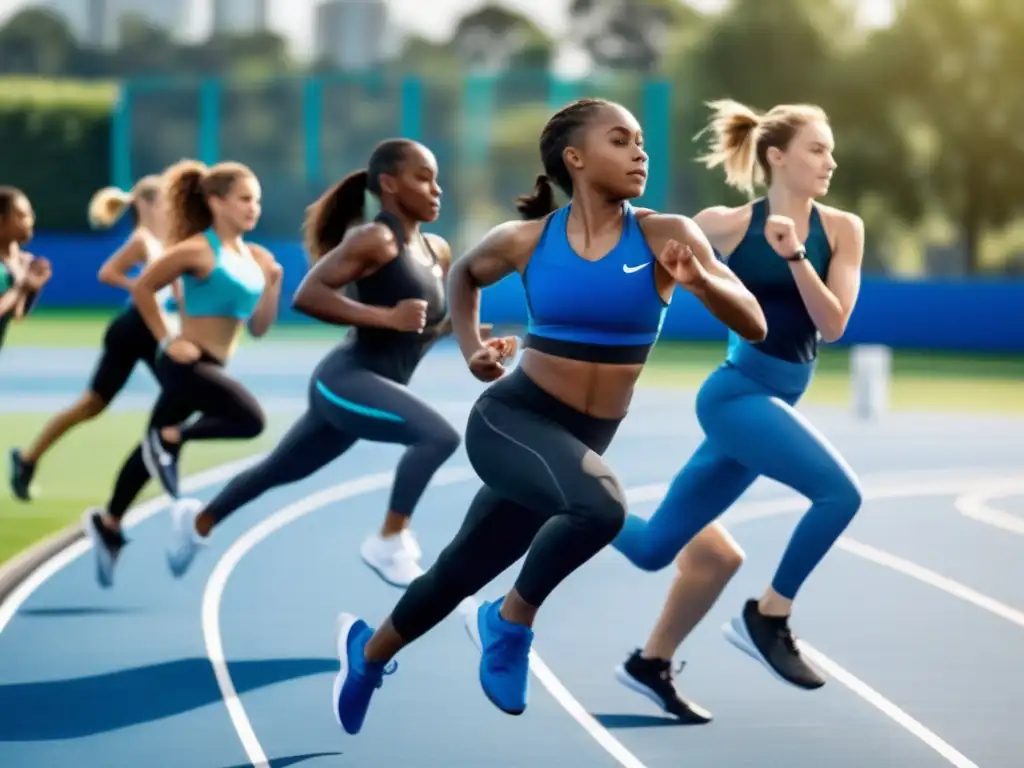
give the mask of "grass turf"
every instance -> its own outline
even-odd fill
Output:
[[[24,446],[37,434],[49,415],[40,413],[0,414],[0,430],[4,443],[4,486],[0,493],[0,564],[35,542],[77,520],[88,507],[105,504],[117,471],[136,443],[147,419],[145,412],[111,411],[92,422],[80,425],[54,446],[39,465],[34,482],[37,497],[30,503],[19,502],[10,495],[7,484],[6,449],[11,446]],[[288,424],[285,420],[272,418],[269,427],[260,438],[252,441],[232,441],[189,444],[183,453],[182,470],[185,475],[269,449]],[[157,496],[158,485],[151,480],[138,501]]]

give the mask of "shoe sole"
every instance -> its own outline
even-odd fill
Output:
[[[20,493],[16,481],[18,475],[19,463],[15,449],[10,449],[8,456],[9,484],[12,495],[18,500],[24,502],[28,502],[32,501],[31,484],[26,487],[24,496]]]
[[[397,582],[387,577],[387,575],[360,551],[360,556],[365,565],[369,568],[383,581],[390,586],[400,589],[405,589],[417,578],[425,572],[423,569],[420,569],[420,573],[413,579],[406,583]]]
[[[345,732],[349,733],[342,722],[340,711],[340,702],[342,689],[348,673],[348,639],[352,629],[359,618],[350,614],[344,613],[339,616],[337,639],[337,652],[340,664],[340,668],[333,685],[333,706],[336,722]]]
[[[778,680],[789,686],[802,690],[815,690],[821,686],[810,688],[798,684],[782,676],[765,658],[757,648],[750,636],[741,617],[736,617],[724,624],[721,629],[726,639],[734,646],[762,665]]]
[[[176,579],[182,578],[189,570],[198,552],[194,552],[192,558],[183,566],[178,566],[173,558],[171,550],[169,548],[166,552],[166,559],[169,570],[172,576]],[[175,502],[170,511],[172,522],[172,536],[176,537],[179,535],[178,531],[182,526],[182,519],[183,515],[180,510],[186,508],[182,505],[190,501],[197,504],[199,503],[194,500],[183,499]],[[194,526],[194,517],[192,523]]]
[[[621,664],[616,667],[614,672],[616,680],[621,684],[632,691],[641,695],[648,699],[653,703],[661,710],[669,714],[660,697],[649,688],[633,678],[625,669],[624,665]]]
[[[113,586],[113,564],[109,570],[109,574],[105,579],[102,575],[106,570],[101,563],[102,558],[110,556],[92,520],[95,510],[89,509],[83,513],[82,522],[83,529],[93,548],[96,567],[96,578],[99,585],[106,590]]]
[[[615,677],[618,682],[630,690],[647,698],[663,712],[685,724],[705,724],[711,722],[713,718],[709,714],[705,717],[693,711],[693,717],[681,717],[666,708],[660,696],[630,675],[623,664],[619,664],[615,669]]]
[[[464,625],[469,636],[478,651],[482,652],[483,647],[479,623],[481,619],[482,606],[478,606],[476,610],[470,612],[465,616]],[[497,708],[506,714],[513,716],[519,716],[525,712],[525,708],[521,709],[507,709],[492,697],[481,679],[480,681],[482,690],[489,701]]]

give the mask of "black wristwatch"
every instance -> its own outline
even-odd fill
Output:
[[[807,257],[807,253],[805,247],[801,245],[797,251],[792,255],[788,257],[784,257],[786,261],[791,262],[797,262],[805,260]]]

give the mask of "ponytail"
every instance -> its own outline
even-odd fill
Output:
[[[365,197],[368,190],[369,174],[365,168],[351,173],[326,191],[323,195],[307,208],[303,229],[305,245],[313,264],[340,243],[349,229],[358,223],[362,223],[365,217]]]
[[[96,228],[109,228],[115,225],[121,217],[135,203],[132,195],[117,187],[109,186],[96,191],[90,200],[88,207],[88,220],[91,227]]]
[[[187,160],[170,167],[166,173],[167,227],[167,245],[171,246],[211,227],[213,218],[203,190],[203,181],[208,169],[205,165],[196,161]]]
[[[542,174],[537,177],[533,191],[529,194],[517,197],[515,203],[517,210],[524,219],[529,220],[540,219],[556,210],[558,206],[555,197],[555,190],[547,175]]]
[[[723,99],[707,103],[712,111],[712,116],[707,126],[695,138],[710,130],[712,134],[706,154],[697,159],[710,169],[722,165],[725,171],[727,184],[753,197],[755,184],[764,181],[764,173],[758,162],[756,154],[757,136],[761,121],[760,115],[750,108],[731,99]]]

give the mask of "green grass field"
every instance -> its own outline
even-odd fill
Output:
[[[25,547],[77,519],[85,508],[105,502],[114,474],[140,434],[146,413],[114,412],[79,427],[58,444],[45,459],[36,476],[41,498],[27,505],[9,498],[6,485],[0,492],[0,563]],[[1024,356],[941,355],[899,351],[894,356],[894,379],[891,396],[894,410],[947,410],[1014,415],[1024,414]],[[44,312],[9,330],[9,347],[97,347],[109,315],[99,313]],[[660,343],[655,349],[642,380],[645,386],[693,390],[722,358],[722,343]],[[257,441],[243,443],[199,444],[188,447],[182,466],[187,474],[270,448],[291,417],[272,416],[269,430]],[[849,402],[848,355],[842,347],[824,351],[815,381],[805,400],[810,403],[844,405]],[[31,441],[50,414],[24,413],[16,415],[0,414],[1,449]],[[337,329],[314,324],[278,327],[268,336],[270,341],[336,341]],[[147,498],[156,492],[152,483]]]

